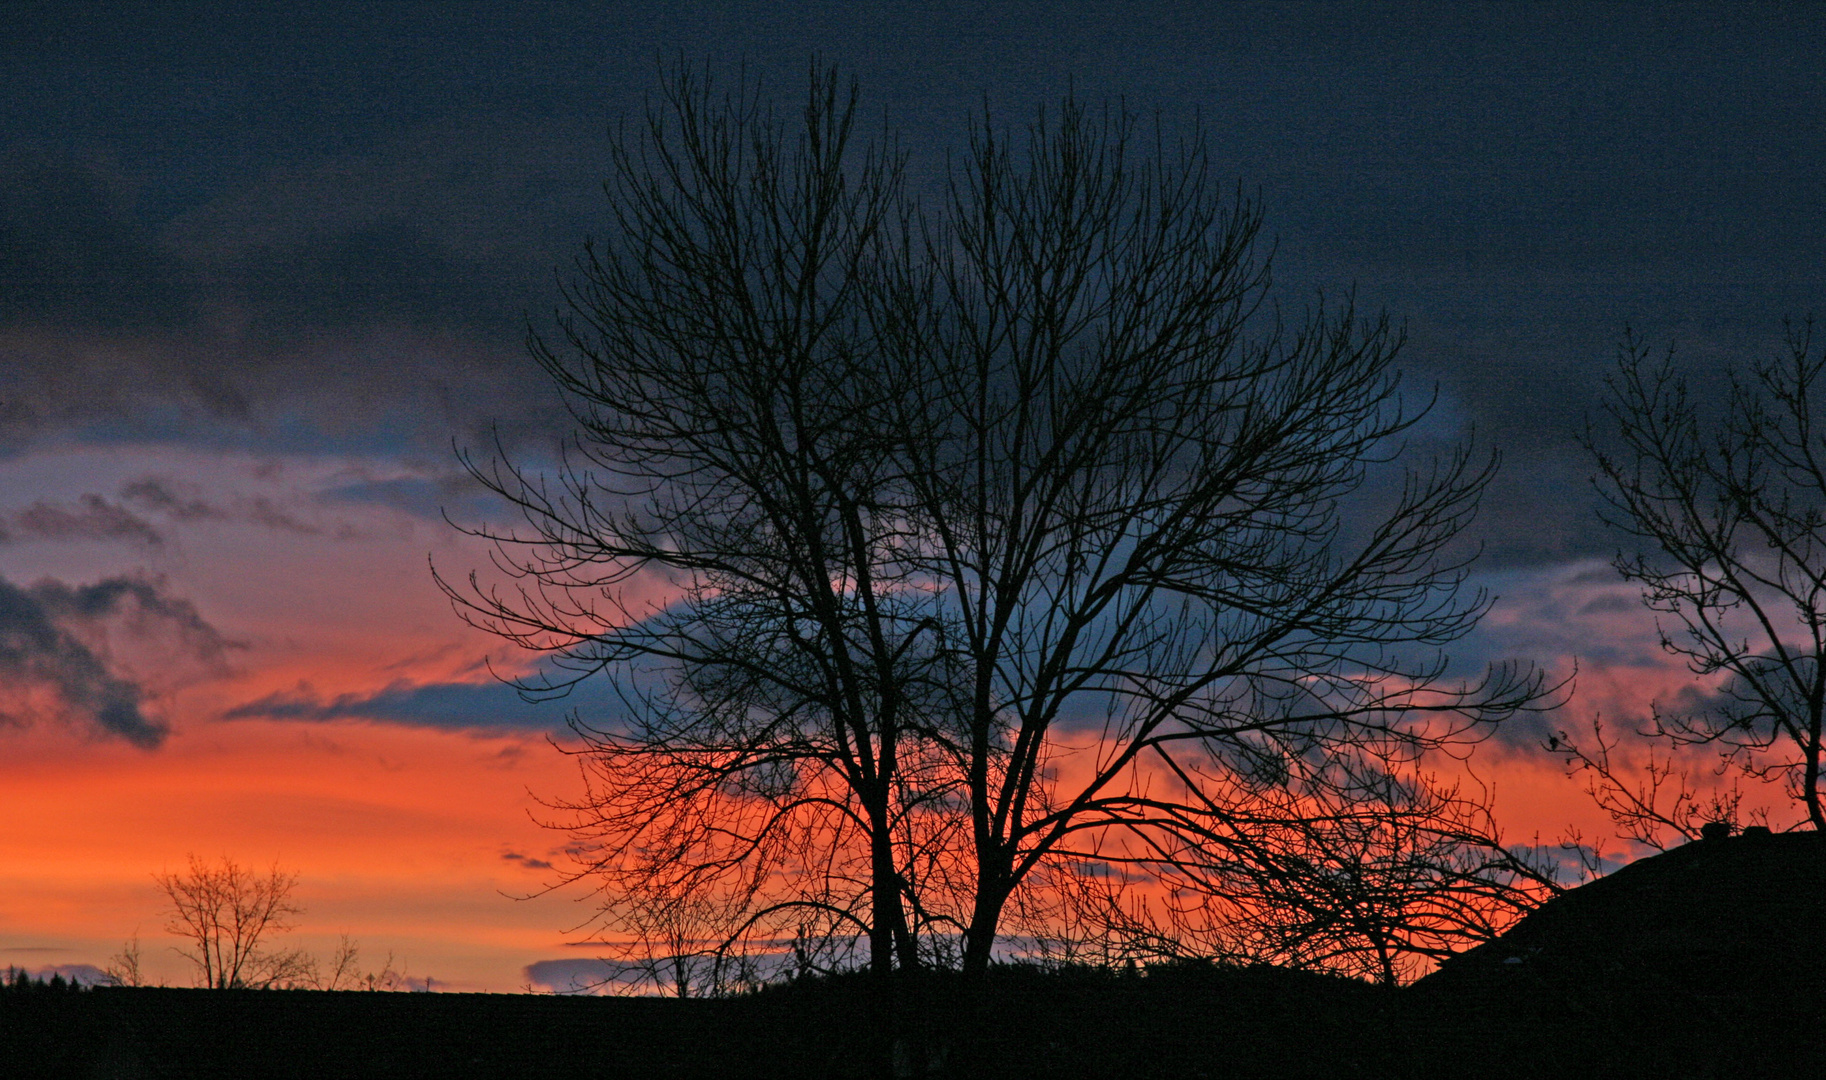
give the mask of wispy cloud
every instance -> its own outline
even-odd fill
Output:
[[[174,481],[154,476],[145,476],[123,485],[120,494],[121,498],[146,510],[159,512],[175,521],[186,522],[214,520],[226,520],[229,516],[225,511],[203,499],[192,490],[179,494]]]
[[[285,511],[267,497],[236,498],[224,505],[206,500],[195,487],[167,478],[148,475],[131,481],[122,487],[120,494],[122,500],[146,512],[160,514],[174,521],[187,523],[207,521],[248,523],[301,535],[320,535],[322,529]]]
[[[506,851],[500,856],[503,860],[517,863],[525,868],[537,870],[548,870],[553,869],[553,864],[546,860],[537,858],[513,851]]]
[[[78,540],[123,541],[157,549],[164,544],[164,537],[150,523],[123,507],[94,494],[84,494],[73,507],[48,500],[39,500],[13,516],[5,526],[0,526],[0,542],[26,540]]]

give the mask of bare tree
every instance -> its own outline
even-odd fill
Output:
[[[625,726],[578,725],[589,792],[571,825],[604,843],[582,872],[599,875],[606,896],[694,896],[748,911],[742,932],[771,937],[813,922],[833,941],[861,935],[875,970],[916,963],[893,842],[904,804],[903,737],[918,677],[917,600],[897,589],[907,576],[876,494],[883,482],[884,437],[859,299],[870,249],[895,210],[901,163],[892,152],[852,146],[856,95],[830,72],[815,73],[802,111],[789,123],[746,82],[727,94],[681,69],[641,128],[618,140],[609,190],[614,231],[608,243],[588,249],[563,327],[567,356],[534,338],[532,353],[567,396],[580,431],[556,483],[496,462],[472,471],[523,511],[531,534],[487,532],[523,586],[510,593],[449,590],[471,619],[526,646],[555,654],[558,675],[524,690],[559,695],[575,680],[613,669],[629,710]]]
[[[1593,717],[1588,730],[1575,735],[1563,729],[1549,739],[1547,750],[1563,756],[1571,775],[1581,778],[1587,795],[1609,816],[1619,837],[1658,851],[1700,838],[1707,824],[1723,823],[1733,827],[1749,822],[1769,826],[1767,807],[1745,808],[1741,773],[1728,784],[1709,783],[1695,776],[1693,764],[1685,759],[1698,743],[1660,739],[1653,727],[1637,730],[1638,741],[1646,740],[1646,745],[1628,745],[1598,717]],[[1599,859],[1597,850],[1580,853],[1588,862]],[[1580,847],[1576,840],[1565,847]]]
[[[1595,432],[1587,437],[1611,523],[1644,544],[1613,561],[1623,578],[1641,585],[1643,602],[1657,614],[1661,647],[1711,684],[1713,701],[1691,712],[1670,712],[1657,704],[1642,734],[1669,745],[1717,749],[1721,769],[1780,786],[1814,829],[1826,828],[1826,804],[1822,800],[1822,725],[1826,718],[1826,436],[1812,410],[1822,392],[1826,353],[1812,351],[1811,324],[1789,327],[1786,349],[1773,359],[1731,371],[1721,415],[1712,420],[1674,364],[1671,349],[1657,362],[1646,344],[1626,335],[1604,412],[1622,448],[1603,450]],[[1651,758],[1645,778],[1631,784],[1614,765],[1601,728],[1587,741],[1561,733],[1556,742],[1625,832],[1659,847],[1668,833],[1691,836],[1702,818],[1735,817],[1742,793],[1734,788],[1704,800],[1669,756]]]
[[[621,937],[602,942],[605,954],[602,958],[610,973],[606,977],[574,987],[629,994],[663,993],[681,998],[725,996],[758,986],[781,973],[781,965],[733,948],[730,940],[742,937],[740,926],[751,914],[746,906],[709,892],[680,892],[664,888],[654,891],[625,890],[604,902]]]
[[[517,587],[445,587],[471,621],[553,657],[558,676],[521,687],[549,695],[606,671],[628,709],[621,723],[575,721],[588,795],[568,807],[613,921],[625,896],[707,898],[773,947],[817,939],[836,963],[845,941],[864,941],[875,971],[945,961],[979,973],[990,962],[1006,909],[1061,863],[1165,872],[1188,866],[1273,864],[1272,828],[1301,828],[1544,697],[1540,677],[1506,668],[1456,682],[1435,650],[1472,628],[1487,598],[1461,594],[1464,563],[1443,558],[1496,465],[1461,449],[1406,473],[1386,467],[1427,406],[1404,408],[1392,364],[1401,340],[1385,320],[1320,310],[1291,329],[1262,311],[1268,278],[1255,205],[1214,185],[1200,144],[1171,150],[1120,113],[1097,116],[1073,101],[1015,138],[981,124],[939,207],[921,210],[903,197],[892,151],[849,148],[856,96],[820,71],[796,125],[777,120],[747,84],[726,97],[680,72],[640,133],[622,137],[609,190],[616,232],[584,259],[558,351],[535,336],[532,353],[564,393],[579,429],[554,479],[510,465],[504,452],[471,471],[522,511],[526,531],[482,530]]]
[[[1209,933],[1213,906],[1225,917],[1229,931],[1226,954],[1251,961],[1328,971],[1392,985],[1425,975],[1439,959],[1494,938],[1540,903],[1561,891],[1556,864],[1534,851],[1504,846],[1485,797],[1468,797],[1459,786],[1442,787],[1434,776],[1386,777],[1375,793],[1354,793],[1353,799],[1319,815],[1310,809],[1259,831],[1268,857],[1244,861],[1226,860],[1208,866],[1186,858],[1167,880],[1199,902],[1195,911],[1183,902],[1169,909],[1180,939],[1196,941]]]
[[[1490,790],[1443,785],[1437,777],[1420,774],[1402,779],[1386,778],[1374,799],[1367,794],[1321,813],[1309,802],[1277,808],[1263,799],[1250,826],[1258,845],[1251,859],[1238,859],[1197,844],[1149,864],[1141,874],[1103,857],[1047,867],[1042,889],[1018,894],[1012,921],[1033,930],[1032,952],[1041,960],[1107,966],[1210,959],[1238,965],[1266,964],[1329,972],[1393,985],[1425,975],[1443,957],[1495,938],[1534,907],[1563,891],[1558,861],[1536,844],[1521,849],[1504,844],[1490,812]]]
[[[192,854],[187,871],[154,875],[172,907],[167,930],[187,941],[189,947],[176,950],[195,965],[201,985],[211,989],[264,988],[300,981],[310,975],[311,959],[301,951],[272,951],[270,937],[293,928],[287,920],[303,910],[289,900],[298,878],[273,866],[264,876],[225,857],[213,865]]]
[[[1440,556],[1470,517],[1495,465],[1462,449],[1412,470],[1386,495],[1365,486],[1428,407],[1404,408],[1392,364],[1401,342],[1386,320],[1318,310],[1292,330],[1260,313],[1269,273],[1253,251],[1260,211],[1214,184],[1201,143],[1174,150],[1137,134],[1132,118],[1067,103],[1014,138],[980,125],[941,216],[906,247],[884,332],[892,344],[907,519],[917,523],[917,566],[946,606],[957,727],[932,733],[969,801],[972,866],[963,923],[965,970],[987,965],[1005,902],[1048,859],[1127,859],[1163,869],[1213,857],[1269,865],[1264,811],[1294,823],[1375,798],[1380,783],[1547,695],[1539,676],[1505,668],[1453,683],[1434,648],[1467,633],[1488,605],[1484,595],[1460,596],[1464,565]]]
[[[137,933],[124,943],[122,951],[110,957],[108,965],[103,969],[103,973],[112,985],[126,987],[137,987],[148,985],[142,968],[140,942]]]
[[[320,970],[313,958],[307,980],[311,989],[330,990],[357,989],[361,987],[364,977],[359,967],[359,944],[344,933],[340,938],[336,952],[332,956],[327,971]],[[392,964],[389,956],[387,968]]]

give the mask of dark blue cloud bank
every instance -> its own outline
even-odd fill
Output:
[[[511,445],[546,445],[568,422],[522,355],[524,319],[547,326],[560,274],[585,236],[607,228],[599,191],[613,121],[639,112],[664,56],[765,77],[788,100],[814,54],[857,73],[868,111],[900,128],[922,186],[983,104],[1016,123],[1070,88],[1091,99],[1115,97],[1181,131],[1201,121],[1224,180],[1261,193],[1278,246],[1276,287],[1296,311],[1320,285],[1407,320],[1415,387],[1440,382],[1479,439],[1508,457],[1477,528],[1497,560],[1520,564],[1603,552],[1574,436],[1597,399],[1600,372],[1624,323],[1680,345],[1697,369],[1759,354],[1780,341],[1780,318],[1817,310],[1826,296],[1826,216],[1817,211],[1826,137],[1826,17],[1807,7],[1147,4],[1092,11],[1035,2],[993,6],[725,4],[422,6],[323,3],[270,11],[258,5],[65,4],[9,8],[0,64],[8,89],[0,115],[0,454],[64,438],[448,460],[449,444],[484,445],[495,422]]]
[[[325,696],[306,684],[234,707],[223,715],[226,720],[257,719],[323,721],[354,719],[451,729],[510,730],[561,730],[573,714],[592,726],[613,727],[627,712],[606,677],[585,680],[567,697],[551,700],[527,701],[513,686],[500,682],[395,683],[377,692]]]

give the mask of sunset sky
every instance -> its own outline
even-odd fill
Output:
[[[0,11],[0,760],[0,966],[101,965],[137,932],[153,973],[183,983],[152,876],[198,853],[299,872],[297,943],[327,953],[340,935],[441,989],[553,987],[595,954],[572,932],[592,910],[578,886],[523,900],[554,881],[566,835],[537,825],[541,803],[577,793],[575,766],[549,744],[570,709],[606,718],[609,697],[588,687],[566,704],[527,705],[489,674],[525,672],[532,661],[455,618],[428,566],[461,576],[488,556],[443,519],[480,523],[502,514],[460,471],[452,447],[483,448],[492,425],[515,452],[537,461],[566,430],[560,403],[524,354],[525,326],[549,326],[559,280],[585,238],[606,228],[600,192],[611,126],[640,110],[667,57],[761,77],[790,100],[813,56],[840,63],[929,171],[982,109],[1015,122],[1070,89],[1206,131],[1219,171],[1261,197],[1275,248],[1275,294],[1289,310],[1345,290],[1407,325],[1407,386],[1439,397],[1431,428],[1502,452],[1503,468],[1472,531],[1485,547],[1475,579],[1500,597],[1483,626],[1453,652],[1464,663],[1516,657],[1580,676],[1565,715],[1501,732],[1476,759],[1512,838],[1608,828],[1539,744],[1551,723],[1640,719],[1651,700],[1692,692],[1690,676],[1657,649],[1654,623],[1607,565],[1619,540],[1600,524],[1579,437],[1625,325],[1677,352],[1704,387],[1722,363],[1772,354],[1785,319],[1826,313],[1826,21],[1807,5],[1029,4],[489,4],[107,5],[63,2]]]

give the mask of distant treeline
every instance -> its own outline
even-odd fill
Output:
[[[41,975],[35,977],[24,969],[10,965],[0,980],[0,992],[15,994],[82,992],[88,988],[85,984],[74,978],[66,980],[60,972],[53,971],[48,977]]]

